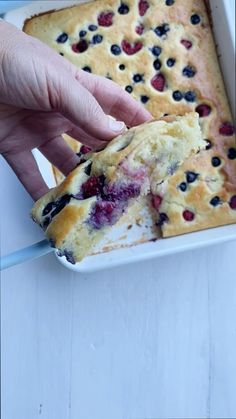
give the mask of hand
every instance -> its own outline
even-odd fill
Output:
[[[125,125],[130,126],[137,125],[151,119],[151,115],[128,94],[120,87],[113,82],[102,77],[92,75],[78,69],[57,53],[39,41],[27,35],[0,19],[0,151],[34,200],[42,196],[48,189],[40,173],[31,151],[34,148],[38,148],[50,162],[56,166],[65,176],[78,164],[78,158],[62,138],[62,133],[67,133],[76,139],[95,149],[123,132]],[[108,115],[114,116],[119,121],[114,121]]]

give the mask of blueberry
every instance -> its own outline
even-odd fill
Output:
[[[62,34],[58,36],[57,41],[57,43],[65,43],[68,39],[68,35],[66,33],[62,33]]]
[[[53,248],[57,247],[56,246],[56,244],[54,240],[53,239],[49,239],[50,246]]]
[[[154,46],[151,51],[152,51],[152,53],[153,55],[158,57],[161,53],[162,52],[162,48],[158,46]]]
[[[160,69],[162,64],[161,63],[161,62],[158,58],[154,61],[153,66],[155,69],[155,70],[159,70]]]
[[[92,163],[89,164],[89,165],[85,167],[84,172],[86,175],[90,176],[92,167]]]
[[[42,226],[45,231],[46,229],[50,223],[51,221],[51,217],[49,216],[50,217],[46,217],[43,222]]]
[[[199,175],[199,174],[189,171],[187,172],[186,173],[186,179],[188,183],[192,183],[196,180]]]
[[[206,139],[204,140],[207,142],[206,149],[207,150],[211,149],[212,145],[212,142],[210,140]]]
[[[149,98],[148,96],[144,95],[142,95],[141,98],[141,102],[144,104],[148,102]]]
[[[190,78],[195,77],[193,76],[197,73],[196,72],[194,68],[190,66],[186,66],[183,70],[182,72],[183,76]]]
[[[128,13],[129,12],[129,8],[126,4],[122,3],[118,9],[118,12],[123,15]]]
[[[67,261],[72,264],[75,264],[76,263],[72,252],[65,249],[66,250],[58,250],[57,253],[58,256],[61,257],[65,256]]]
[[[191,19],[190,19],[192,24],[195,25],[200,23],[200,19],[201,20],[199,15],[195,14],[194,13],[191,17]]]
[[[92,24],[88,26],[88,29],[91,31],[96,31],[98,27],[96,25]]]
[[[169,58],[167,61],[167,66],[169,67],[173,67],[175,63],[176,60],[172,58]]]
[[[217,196],[213,197],[210,201],[210,204],[213,206],[217,206],[222,203],[221,202],[221,201],[219,197]]]
[[[133,89],[132,86],[129,85],[125,87],[125,89],[128,93],[132,93]]]
[[[157,223],[157,226],[162,226],[164,223],[169,221],[169,219],[167,215],[168,214],[162,213],[159,214],[159,219]]]
[[[90,67],[88,66],[86,66],[82,68],[84,72],[85,71],[89,73],[91,73],[92,72]]]
[[[139,74],[135,74],[133,77],[133,81],[136,83],[138,83],[142,81],[143,81],[143,76]]]
[[[71,251],[67,251],[66,248],[63,253],[63,254],[66,258],[67,261],[72,264],[76,264],[75,260],[73,256],[73,253]]]
[[[187,188],[187,183],[186,182],[182,182],[181,184],[180,182],[179,189],[184,192],[185,192]]]
[[[176,101],[181,101],[183,97],[183,94],[178,90],[176,91],[174,91],[172,95],[173,99]]]
[[[236,159],[236,148],[229,148],[228,153],[228,158],[232,160],[235,159]]]
[[[194,102],[196,99],[196,95],[193,91],[189,91],[185,93],[184,97],[186,101],[190,102]]]
[[[44,216],[50,213],[55,206],[55,203],[53,202],[49,202],[44,208],[42,214]]]
[[[103,36],[98,34],[96,35],[94,35],[92,39],[92,43],[94,44],[98,44],[102,42],[103,38]]]
[[[116,55],[120,55],[121,53],[121,49],[117,44],[116,46],[115,44],[111,46],[111,50],[112,54]]]
[[[70,201],[72,197],[71,195],[67,194],[65,195],[64,195],[60,198],[57,201],[48,203],[44,209],[42,215],[44,216],[50,213],[50,215],[44,219],[43,224],[43,228],[46,229],[49,224],[54,216],[58,214]]]
[[[221,162],[220,158],[218,157],[212,157],[212,161],[211,159],[212,165],[213,167],[217,167],[220,166]]]
[[[81,30],[79,33],[79,37],[82,38],[86,36],[87,32],[85,30]]]
[[[124,64],[120,64],[119,67],[119,69],[123,71],[125,69],[125,65]]]
[[[71,195],[67,194],[65,195],[64,195],[55,202],[55,208],[51,213],[51,218],[52,218],[60,212],[70,201],[72,197]]]
[[[165,4],[167,5],[165,6],[172,6],[174,4],[174,0],[166,0]]]
[[[162,25],[155,28],[154,32],[155,32],[157,36],[161,37],[165,35],[166,35],[166,33],[170,30],[169,25],[165,23],[165,24]]]

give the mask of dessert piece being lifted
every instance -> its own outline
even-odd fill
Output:
[[[72,263],[79,261],[91,252],[93,246],[101,240],[108,231],[122,216],[129,206],[141,195],[153,194],[154,203],[156,194],[160,187],[178,168],[186,158],[204,148],[206,144],[202,137],[198,121],[198,113],[189,113],[181,117],[168,117],[132,128],[110,142],[103,151],[86,154],[86,160],[71,172],[60,185],[52,189],[36,202],[32,210],[32,217],[45,231],[46,236],[54,247],[58,249],[60,255],[65,255],[68,261]]]

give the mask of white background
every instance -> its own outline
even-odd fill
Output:
[[[95,274],[83,275],[70,272],[57,262],[53,254],[3,272],[1,280],[2,350],[2,419],[113,419],[170,418],[236,418],[236,241],[201,250],[197,250]],[[42,233],[28,216],[32,202],[2,158],[0,162],[1,196],[0,218],[1,222],[2,255],[43,239]]]

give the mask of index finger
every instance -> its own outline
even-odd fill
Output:
[[[12,154],[8,153],[3,155],[3,156],[11,167],[29,194],[30,194],[34,201],[38,200],[42,196],[47,193],[49,189],[44,180],[40,172],[37,164],[31,151],[23,151],[16,154]]]
[[[76,74],[76,78],[85,88],[91,92],[106,113],[113,116],[119,120],[124,121],[127,126],[135,126],[150,120],[152,119],[152,115],[128,93],[121,87],[117,84],[110,80],[100,76],[93,75],[83,71],[78,71]]]

